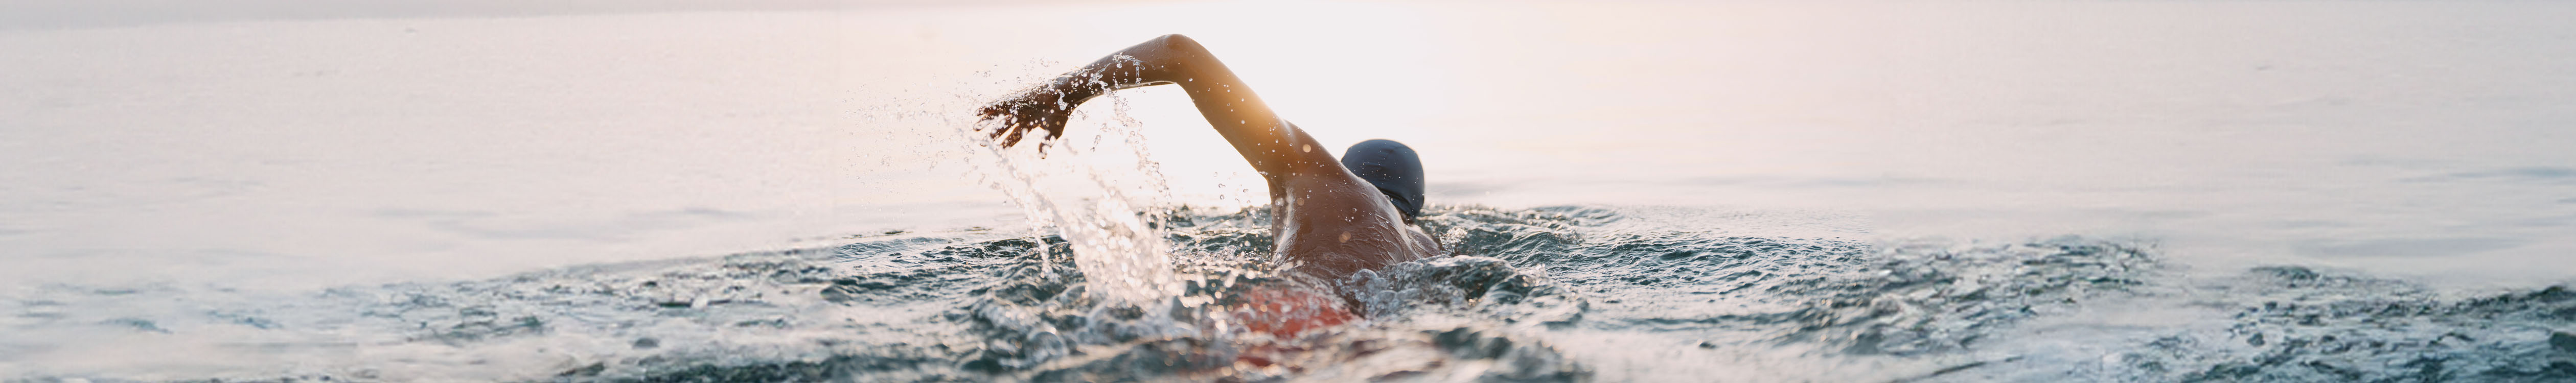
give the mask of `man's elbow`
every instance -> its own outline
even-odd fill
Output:
[[[1190,37],[1180,34],[1168,34],[1156,38],[1167,49],[1176,52],[1180,52],[1201,53],[1206,51],[1204,47]]]

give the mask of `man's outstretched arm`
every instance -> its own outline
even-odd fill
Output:
[[[1015,145],[1031,130],[1046,130],[1050,137],[1060,136],[1071,110],[1082,103],[1114,90],[1171,83],[1182,87],[1207,120],[1277,191],[1282,179],[1340,166],[1329,154],[1304,133],[1277,116],[1248,86],[1197,42],[1183,35],[1164,35],[1116,53],[981,110],[981,117],[1002,123],[1002,127],[991,133],[1006,146]]]

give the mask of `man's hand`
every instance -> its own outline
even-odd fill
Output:
[[[1000,139],[1003,147],[1015,146],[1030,130],[1046,130],[1048,139],[1062,136],[1071,112],[1077,104],[1066,101],[1062,92],[1044,86],[1024,91],[1008,99],[990,104],[979,109],[978,114],[981,120],[996,123],[994,130],[989,133],[990,137]]]

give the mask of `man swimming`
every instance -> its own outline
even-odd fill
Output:
[[[1411,224],[1423,208],[1424,179],[1417,155],[1407,146],[1393,141],[1373,140],[1355,144],[1339,161],[1302,130],[1278,116],[1229,69],[1193,39],[1178,34],[1162,36],[1118,52],[979,110],[980,117],[999,124],[990,134],[1006,147],[1018,144],[1032,130],[1045,130],[1049,138],[1060,137],[1072,110],[1084,102],[1115,90],[1163,84],[1180,85],[1210,124],[1262,175],[1268,186],[1275,250],[1284,273],[1331,280],[1445,252],[1431,237]],[[1243,296],[1257,318],[1248,318],[1251,329],[1286,336],[1311,328],[1337,324],[1353,319],[1345,302],[1298,290],[1259,290]]]

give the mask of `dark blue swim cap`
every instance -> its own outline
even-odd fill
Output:
[[[1388,197],[1393,206],[1403,214],[1406,221],[1410,222],[1420,215],[1424,202],[1425,184],[1422,165],[1416,152],[1404,144],[1389,140],[1377,139],[1358,143],[1348,149],[1341,159],[1344,166],[1354,174],[1374,185],[1377,189]]]

